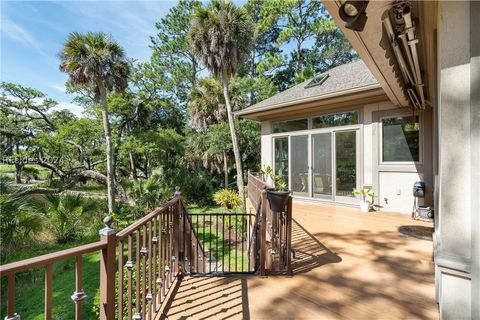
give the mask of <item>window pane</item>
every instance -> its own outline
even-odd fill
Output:
[[[354,111],[349,112],[341,113],[320,116],[312,119],[312,128],[323,128],[341,126],[347,125],[358,124],[358,112]]]
[[[313,143],[313,196],[321,198],[331,199],[332,195],[332,152],[331,133],[324,133],[312,135]]]
[[[349,131],[345,132],[337,132],[335,135],[336,161],[336,196],[347,197],[356,197],[351,193],[356,187],[356,131]]]
[[[407,117],[399,117],[384,119],[382,120],[383,140],[382,146],[383,152],[383,162],[408,162],[419,161],[419,139],[420,129],[419,116],[409,116]]]
[[[288,183],[288,137],[284,137],[280,138],[274,138],[274,152],[275,162],[274,164],[275,174],[279,176],[283,179]]]
[[[279,133],[295,131],[308,129],[308,119],[301,119],[297,120],[285,121],[273,122],[272,125],[273,129],[273,133]]]
[[[308,135],[303,135],[301,136],[291,136],[291,146],[292,150],[291,157],[291,189],[295,195],[308,196],[309,189],[308,182]]]

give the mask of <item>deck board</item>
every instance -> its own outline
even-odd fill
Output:
[[[254,275],[211,277],[184,277],[170,307],[165,311],[169,319],[434,319],[438,318],[438,310],[435,302],[434,267],[432,260],[432,242],[403,235],[398,230],[399,226],[411,225],[432,227],[432,223],[413,221],[409,215],[381,212],[361,213],[356,209],[294,202],[293,209],[294,224],[292,234],[296,256],[293,263],[294,277],[272,276],[264,278]]]

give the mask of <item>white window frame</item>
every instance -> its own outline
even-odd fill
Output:
[[[390,165],[394,166],[409,165],[423,165],[423,160],[424,154],[423,150],[424,130],[424,119],[423,114],[419,113],[414,115],[419,117],[420,130],[419,131],[419,161],[384,161],[383,156],[383,120],[385,119],[412,117],[412,114],[400,113],[399,114],[384,116],[379,118],[379,160],[380,158],[379,164],[388,166]]]

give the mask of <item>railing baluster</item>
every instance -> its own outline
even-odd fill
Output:
[[[142,295],[141,306],[141,311],[142,319],[145,319],[146,313],[146,253],[147,255],[146,248],[147,234],[145,225],[143,225],[142,228],[142,243],[141,256],[142,254],[141,263],[141,274],[142,292],[141,297]]]
[[[156,265],[158,260],[157,259],[157,247],[158,243],[157,222],[158,217],[156,217],[152,220],[153,232],[152,245],[152,249],[153,261],[151,262],[152,278],[150,284],[151,288],[150,290],[152,294],[153,309],[156,313],[157,304],[156,295],[157,297],[156,277],[157,279],[156,269],[157,271]]]
[[[129,264],[127,267],[127,274],[128,272],[127,279],[127,309],[128,319],[132,319],[132,271],[133,267],[132,240],[132,234],[128,235],[128,260]]]
[[[160,237],[159,242],[159,263],[158,267],[159,279],[159,283],[161,280],[160,286],[159,303],[162,303],[164,294],[164,287],[165,283],[164,278],[165,280],[164,269],[164,255],[163,253],[165,245],[164,242],[165,237],[164,228],[164,214],[162,213],[159,217],[159,233]]]
[[[83,288],[82,280],[83,274],[83,264],[82,255],[78,255],[75,257],[76,261],[75,263],[76,267],[76,278],[75,291],[71,297],[75,304],[75,319],[77,320],[81,320],[82,318],[82,303],[86,296],[84,293]]]
[[[231,257],[232,259],[231,252],[231,241],[232,243],[231,233],[232,227],[233,229],[231,222],[231,215],[229,215],[229,232],[228,230],[229,237],[228,246],[229,254],[228,263],[229,263],[228,267],[228,271],[231,271]]]
[[[123,273],[124,267],[124,246],[123,241],[119,241],[118,246],[119,250],[118,261],[118,279],[117,277],[118,285],[118,320],[122,320],[123,318],[123,293],[124,295],[123,285],[124,271]]]
[[[45,319],[47,320],[51,320],[52,318],[52,268],[52,264],[47,264],[45,267],[45,307],[44,305]]]
[[[238,272],[237,260],[238,256],[238,221],[236,213],[235,215],[235,221],[234,219],[235,227],[235,272]]]
[[[148,238],[148,261],[147,265],[148,269],[148,289],[146,292],[146,297],[148,310],[148,319],[151,320],[152,316],[152,310],[151,312],[152,303],[151,305],[152,300],[151,298],[153,294],[151,283],[152,283],[152,274],[151,270],[152,260],[152,225],[150,221],[147,226]]]
[[[12,273],[8,275],[7,294],[7,319],[12,319],[12,320],[16,319],[20,319],[20,318],[15,312],[15,285],[16,287],[15,280],[15,273]]]
[[[134,318],[137,317],[135,318],[141,317],[140,308],[140,298],[141,294],[140,289],[140,271],[141,273],[140,264],[140,230],[139,228],[136,232],[136,265],[135,280],[136,284],[135,297],[135,313]]]
[[[216,229],[215,236],[215,241],[216,239],[215,246],[215,272],[218,272],[218,255],[219,257],[218,248],[218,241],[219,237],[218,236],[218,226],[219,228],[218,220],[218,216],[217,214],[215,221],[215,231]]]

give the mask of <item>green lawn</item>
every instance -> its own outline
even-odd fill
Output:
[[[201,214],[204,213],[224,213],[228,210],[217,206],[206,206],[202,207],[194,206],[189,206],[187,209],[192,216],[192,222],[204,249],[209,250],[217,261],[220,272],[221,270],[240,271],[238,272],[248,271],[248,255],[246,242],[244,242],[242,247],[242,235],[246,238],[248,220],[244,217],[236,217],[227,215],[223,216],[207,216]],[[242,212],[234,209],[233,212]],[[207,266],[207,271],[211,270]],[[223,263],[224,268],[220,267]],[[237,242],[237,247],[234,246]],[[211,268],[216,268],[216,265]]]
[[[0,175],[5,175],[9,177],[13,180],[15,175],[15,166],[13,165],[0,164]],[[40,180],[44,180],[48,177],[50,176],[51,171],[45,168],[38,165],[32,164],[28,165],[25,166],[27,167],[31,167],[37,169],[39,172],[39,178]]]
[[[16,279],[16,312],[21,315],[22,319],[44,319],[44,268],[42,268],[17,274]],[[53,269],[53,311],[54,319],[75,319],[75,306],[70,297],[73,293],[75,288],[75,260],[73,258],[55,263]],[[99,288],[99,252],[94,252],[83,256],[83,282],[84,290],[87,296],[83,303],[82,315],[84,319],[94,319],[96,316],[92,309],[95,297]],[[55,243],[51,245],[34,247],[18,251],[2,261],[3,264],[66,249],[68,248],[97,240],[99,236],[95,239],[89,237],[84,238],[79,241],[65,245],[60,245]],[[6,299],[2,299],[1,304],[1,316],[3,317],[6,313]],[[2,296],[5,297],[6,277],[1,277]]]

